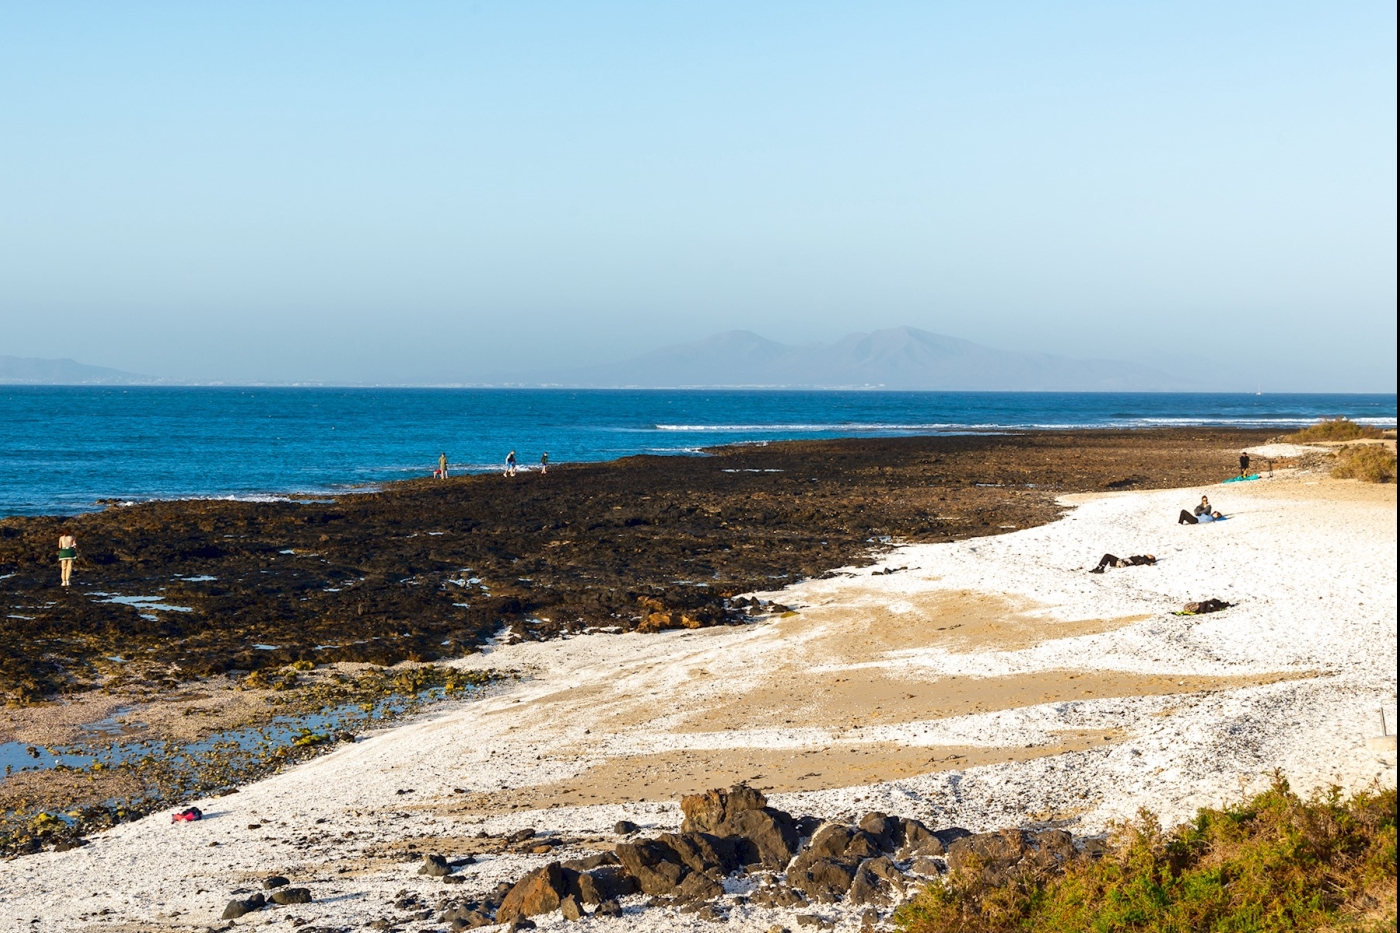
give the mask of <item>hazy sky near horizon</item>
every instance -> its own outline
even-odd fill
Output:
[[[248,381],[443,382],[612,359],[738,327],[794,344],[904,324],[1004,348],[1188,367],[1268,390],[1396,391],[1396,13],[1394,3],[724,3],[341,3],[0,3],[0,355],[59,357],[177,379]]]

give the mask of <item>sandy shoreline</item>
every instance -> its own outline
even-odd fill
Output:
[[[502,646],[457,664],[522,670],[527,678],[480,701],[456,705],[202,805],[213,819],[174,827],[161,814],[102,833],[81,850],[27,857],[0,865],[0,913],[6,930],[207,929],[246,880],[279,871],[312,888],[316,903],[248,916],[238,926],[289,928],[292,915],[331,930],[389,918],[408,931],[445,929],[435,920],[407,921],[392,903],[405,888],[431,900],[445,890],[391,853],[410,839],[419,851],[460,851],[475,834],[532,826],[577,840],[549,854],[485,856],[449,894],[477,893],[546,861],[606,846],[618,818],[670,829],[679,823],[676,793],[743,780],[768,790],[780,808],[833,817],[876,809],[942,826],[1056,825],[1091,834],[1147,805],[1171,822],[1260,785],[1276,766],[1300,789],[1396,782],[1395,756],[1366,750],[1381,707],[1396,721],[1396,489],[1283,472],[1269,481],[1208,488],[1230,520],[1216,526],[1177,526],[1174,513],[1200,495],[1196,489],[1072,496],[1073,512],[1047,525],[988,538],[898,547],[879,562],[765,595],[797,610],[744,626],[653,634],[582,635]],[[708,923],[665,910],[630,911],[621,919],[588,921],[601,930],[702,929]],[[731,927],[757,930],[792,921],[791,912],[745,905],[732,910]],[[1157,554],[1158,565],[1086,574],[1103,552]],[[1192,617],[1173,615],[1185,602],[1209,597],[1237,603],[1224,613]],[[819,911],[853,930],[858,912],[837,906]]]

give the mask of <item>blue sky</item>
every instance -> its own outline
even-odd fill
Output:
[[[795,344],[901,323],[1003,347],[1189,368],[1269,390],[1396,390],[1396,28],[1394,4],[562,3],[55,3],[0,6],[0,354],[59,357],[181,379],[470,382],[492,372],[610,359],[736,327]]]

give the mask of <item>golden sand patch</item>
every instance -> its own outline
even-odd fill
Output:
[[[488,813],[511,809],[538,809],[676,799],[680,796],[745,781],[768,792],[814,791],[901,779],[928,773],[1019,761],[1100,747],[1124,737],[1117,731],[1085,730],[1063,733],[1055,744],[1021,748],[993,748],[973,746],[915,746],[886,742],[837,742],[809,748],[777,749],[757,747],[670,751],[652,755],[619,756],[594,766],[577,777],[559,782],[462,796],[460,813]]]
[[[881,659],[894,652],[936,647],[963,653],[1025,649],[1052,640],[1102,633],[1148,619],[1150,615],[1065,621],[1052,617],[1033,601],[970,591],[936,591],[905,595],[874,588],[843,591],[841,603],[806,608],[795,616],[774,623],[783,640],[797,642],[805,654],[826,654],[850,662]]]
[[[1241,688],[1304,676],[1286,673],[1230,677],[1151,675],[1106,671],[1051,670],[994,677],[946,676],[924,679],[915,672],[900,674],[883,667],[821,673],[784,671],[753,690],[698,710],[674,726],[677,732],[706,732],[783,727],[851,728],[859,726],[907,723],[1054,703],[1109,698],[1179,694]]]

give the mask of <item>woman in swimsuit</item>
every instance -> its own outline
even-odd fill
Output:
[[[58,555],[61,569],[61,586],[66,587],[70,586],[72,568],[77,555],[76,546],[76,539],[67,528],[61,532],[59,540],[59,551]]]

